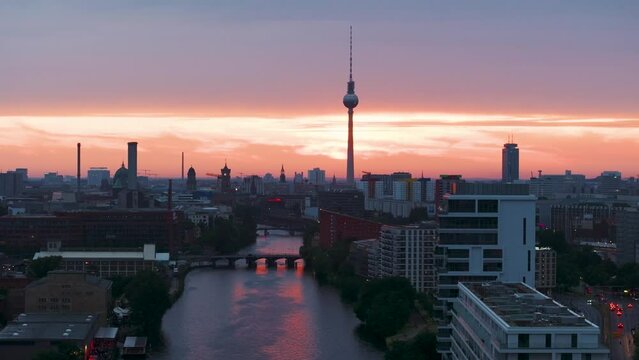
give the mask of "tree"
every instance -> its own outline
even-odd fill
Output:
[[[42,278],[46,276],[48,272],[59,268],[62,261],[62,257],[58,256],[50,256],[46,257],[40,258],[32,261],[29,267],[28,273],[30,277],[37,279]]]
[[[41,352],[35,355],[33,359],[36,360],[82,360],[84,353],[82,349],[72,344],[62,342],[57,345],[57,350],[53,350],[49,351]]]
[[[131,316],[131,322],[135,326],[148,337],[151,343],[156,343],[160,341],[161,337],[161,325],[162,317],[166,311],[170,306],[170,301],[169,290],[166,281],[157,273],[150,271],[145,271],[137,274],[125,288],[125,295],[131,306],[132,311]]]
[[[391,347],[385,354],[384,360],[401,360],[424,359],[434,360],[440,358],[436,350],[436,337],[434,333],[425,331],[415,337],[412,341],[406,342],[394,342]]]
[[[406,297],[411,305],[415,297],[415,291],[407,278],[395,277],[387,277],[389,278],[377,279],[368,282],[363,288],[359,300],[355,308],[355,312],[357,316],[361,321],[366,322],[369,314],[369,310],[376,296],[381,294],[395,291],[400,293],[402,297]]]
[[[388,292],[384,292],[375,296],[368,310],[365,323],[368,328],[376,334],[383,337],[387,337],[396,334],[405,325],[409,318],[412,308],[412,299],[407,297],[400,291],[392,291]]]

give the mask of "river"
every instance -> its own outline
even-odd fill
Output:
[[[336,290],[326,286],[320,287],[311,275],[304,273],[303,269],[267,268],[259,265],[256,269],[198,269],[187,275],[183,295],[164,316],[162,328],[167,342],[164,352],[153,355],[153,359],[364,359],[383,359],[383,354],[358,338],[354,331],[359,322],[350,307],[342,303]],[[258,236],[256,244],[243,250],[242,253],[260,254],[271,253],[297,253],[302,238],[273,230],[269,236]]]

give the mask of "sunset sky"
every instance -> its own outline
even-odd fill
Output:
[[[126,157],[126,141],[139,141],[139,167],[164,176],[179,176],[181,151],[202,178],[206,172],[218,173],[226,158],[235,175],[278,173],[282,163],[289,174],[318,166],[342,178],[345,174],[347,124],[346,109],[341,103],[348,78],[348,25],[354,30],[354,77],[360,102],[355,111],[355,170],[376,172],[407,171],[432,177],[445,173],[462,173],[466,177],[500,177],[501,147],[511,132],[520,148],[520,177],[525,178],[540,168],[546,173],[559,173],[567,169],[593,176],[604,170],[620,170],[625,177],[639,174],[639,4],[636,0],[524,1],[501,0],[409,1],[334,0],[328,1],[146,0],[72,1],[1,0],[0,11],[0,171],[27,166],[32,177],[50,171],[75,174],[75,142],[83,143],[83,175],[90,166],[108,166],[113,172]]]

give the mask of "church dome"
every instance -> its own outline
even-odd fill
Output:
[[[121,166],[115,173],[113,179],[113,187],[116,188],[124,188],[127,186],[128,182],[128,169],[124,166],[124,162]]]

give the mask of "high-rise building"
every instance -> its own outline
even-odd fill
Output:
[[[446,195],[443,208],[439,215],[440,226],[436,260],[438,269],[438,301],[437,312],[444,324],[448,323],[452,317],[450,312],[458,294],[457,282],[483,282],[497,280],[511,282],[524,282],[534,287],[535,274],[535,196],[528,194],[528,186],[519,184],[493,184],[459,183],[454,194]],[[439,329],[438,340],[441,352],[447,354],[450,350],[450,325],[444,325]]]
[[[244,178],[241,185],[241,192],[245,194],[256,195],[264,195],[264,185],[261,177],[257,175],[252,175]]]
[[[15,172],[21,174],[23,178],[23,182],[27,182],[28,180],[28,169],[26,168],[17,168],[16,167]]]
[[[639,262],[639,212],[635,211],[625,211],[617,213],[616,217],[617,223],[617,263],[621,265],[629,263],[635,263]]]
[[[197,188],[197,182],[195,169],[191,166],[188,171],[187,174],[187,179],[186,184],[187,190],[191,191],[195,191]]]
[[[286,177],[284,168],[282,163],[280,174],[280,175],[279,179],[280,183],[286,183]]]
[[[343,98],[343,105],[348,108],[348,134],[347,157],[347,184],[354,187],[355,186],[354,171],[354,155],[353,132],[353,109],[357,106],[359,101],[357,96],[355,93],[355,82],[353,81],[352,70],[352,26],[350,29],[350,43],[349,50],[350,48],[349,67],[349,80],[347,84],[347,93]]]
[[[50,172],[44,174],[43,183],[46,186],[62,186],[64,183],[64,177],[56,172]]]
[[[436,211],[438,212],[442,204],[445,194],[453,194],[456,192],[458,184],[465,182],[466,181],[462,179],[462,175],[440,175],[440,178],[435,180],[435,193],[434,197]]]
[[[433,221],[417,225],[401,226],[382,226],[379,243],[379,262],[377,273],[379,277],[403,277],[408,279],[416,290],[420,292],[435,290],[436,279],[434,261],[434,250],[437,239],[437,226]]]
[[[21,194],[24,190],[24,185],[23,174],[14,171],[10,171],[5,173],[0,173],[0,196],[16,196]]]
[[[460,360],[479,359],[491,360],[514,359],[537,359],[541,360],[578,359],[605,360],[609,358],[610,351],[600,343],[600,331],[599,327],[528,285],[523,283],[491,282],[493,283],[460,283],[458,300],[454,306],[452,325],[451,358]]]
[[[106,167],[92,167],[88,170],[87,177],[87,186],[100,187],[104,180],[109,181],[110,179],[110,170]]]
[[[325,170],[321,170],[320,168],[314,168],[310,170],[309,169],[307,174],[309,183],[315,185],[320,185],[320,186],[325,184]]]
[[[511,183],[519,179],[519,149],[517,148],[517,144],[510,142],[505,144],[502,150],[502,181],[504,182]]]
[[[540,290],[548,293],[556,287],[557,252],[550,247],[536,247],[536,254],[535,258],[536,263],[535,268],[535,287]]]

